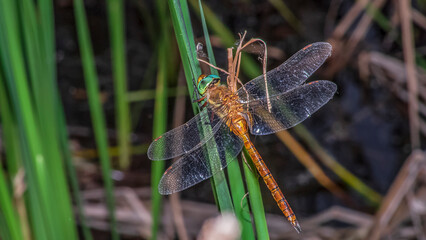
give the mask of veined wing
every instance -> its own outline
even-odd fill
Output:
[[[213,137],[213,136],[219,129],[223,122],[223,120],[215,114],[209,108],[205,108],[200,113],[184,124],[165,133],[152,142],[149,147],[147,155],[152,160],[162,160],[174,158],[191,152],[200,147]],[[202,129],[212,130],[204,133]]]
[[[300,85],[313,73],[318,69],[331,54],[332,48],[330,44],[326,42],[318,42],[307,46],[300,50],[286,61],[276,68],[266,73],[268,90],[269,96],[272,96],[286,92]],[[264,98],[266,95],[265,81],[263,75],[261,75],[246,84],[238,90],[238,94],[242,102]],[[249,97],[247,100],[247,93]]]
[[[224,169],[238,154],[242,148],[242,141],[235,135],[231,132],[226,124],[222,124],[212,138],[204,144],[204,146],[196,149],[189,154],[184,155],[170,166],[161,179],[159,185],[159,193],[165,195],[181,191],[209,178],[214,174]],[[212,149],[208,153],[207,149]]]
[[[252,116],[252,121],[250,127],[251,133],[255,135],[265,135],[287,129],[292,127],[303,121],[329,101],[333,96],[337,89],[336,85],[329,81],[322,80],[311,82],[284,93],[270,97],[271,111],[268,111],[267,98],[265,97],[261,99],[253,100],[248,103],[248,110]]]

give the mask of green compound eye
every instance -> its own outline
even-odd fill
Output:
[[[213,83],[213,84],[217,83],[220,79],[220,77],[216,75],[209,75],[207,76],[203,74],[204,75],[200,75],[198,79],[198,83],[197,88],[200,94],[200,95],[204,95],[208,87]]]

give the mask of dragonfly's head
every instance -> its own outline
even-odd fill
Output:
[[[204,95],[208,88],[215,85],[219,84],[220,80],[220,77],[216,75],[205,75],[203,74],[199,76],[197,83],[197,88],[200,94],[200,95]]]

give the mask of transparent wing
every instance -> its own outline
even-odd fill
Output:
[[[318,42],[307,46],[299,51],[278,67],[266,73],[269,96],[272,96],[286,92],[302,84],[308,77],[318,69],[331,54],[332,48],[330,44],[325,42]],[[242,102],[259,99],[261,99],[266,96],[266,91],[263,75],[261,75],[247,83],[237,91]],[[246,98],[248,94],[249,99]]]
[[[242,149],[242,141],[237,136],[233,134],[225,124],[222,124],[214,136],[203,146],[183,156],[171,165],[165,173],[159,183],[159,193],[165,195],[170,194],[184,190],[204,180],[209,178],[214,174],[224,169],[232,159],[234,159]],[[212,149],[208,154],[207,149]],[[213,163],[208,159],[213,159]]]
[[[188,153],[200,147],[208,141],[218,130],[223,122],[223,120],[215,114],[208,108],[206,108],[190,120],[184,124],[165,133],[152,142],[148,149],[148,157],[152,160],[162,160],[174,158]],[[204,133],[201,129],[207,129],[212,131]]]
[[[322,80],[320,81],[316,81],[303,85],[284,93],[270,97],[271,108],[272,106],[271,112],[268,111],[266,97],[248,102],[248,110],[252,116],[252,121],[250,125],[250,130],[253,135],[265,135],[287,129],[292,127],[303,121],[329,101],[333,96],[336,91],[337,87],[335,84],[329,81]]]

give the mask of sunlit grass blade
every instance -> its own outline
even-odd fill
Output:
[[[116,123],[118,134],[118,144],[120,148],[119,165],[120,169],[125,169],[129,167],[130,161],[130,154],[129,150],[130,146],[130,115],[128,102],[126,101],[127,85],[126,66],[124,33],[123,0],[107,0],[108,10],[108,14],[110,33],[110,41],[112,46],[111,51],[111,56],[113,67],[114,85],[116,117]]]
[[[76,239],[76,231],[63,168],[61,159],[58,155],[59,150],[56,144],[46,145],[56,141],[54,134],[56,130],[54,125],[47,129],[45,126],[55,121],[49,104],[41,109],[36,104],[50,101],[56,90],[53,85],[55,60],[53,50],[42,57],[36,55],[30,49],[41,48],[42,44],[36,41],[30,42],[30,37],[43,35],[44,40],[53,39],[53,20],[46,16],[32,21],[38,25],[30,24],[25,24],[34,19],[34,7],[26,1],[1,1],[1,48],[2,68],[4,69],[6,86],[17,124],[22,148],[22,156],[28,187],[28,204],[29,214],[33,228],[33,235],[38,239]],[[39,11],[46,15],[52,15],[52,1],[39,1]],[[44,97],[32,98],[36,95],[42,96],[39,92],[42,83],[46,87]],[[26,67],[37,61],[41,63],[40,68],[28,67],[29,74]],[[49,76],[45,79],[38,79],[40,71],[45,71]],[[24,13],[18,14],[18,6],[22,7]],[[48,122],[42,121],[41,117],[45,119],[50,118]],[[26,52],[21,43],[26,43]],[[38,80],[39,85],[35,86],[34,80]],[[32,77],[31,85],[28,76]]]
[[[76,230],[73,221],[73,214],[71,210],[71,204],[64,169],[63,162],[57,160],[62,159],[70,166],[72,159],[62,154],[63,151],[69,151],[68,147],[67,136],[62,140],[66,143],[61,146],[57,140],[60,135],[59,131],[66,132],[66,125],[63,118],[61,123],[57,113],[62,110],[57,90],[56,81],[55,55],[53,9],[52,2],[48,0],[39,1],[39,10],[42,16],[39,19],[35,16],[38,14],[33,1],[27,0],[23,0],[20,6],[25,49],[25,54],[28,65],[29,74],[33,89],[32,93],[35,99],[37,113],[44,136],[45,141],[51,143],[46,151],[48,158],[55,160],[49,161],[48,168],[51,173],[52,183],[56,185],[55,189],[60,189],[50,197],[58,199],[53,201],[60,206],[55,208],[63,221],[56,221],[62,224],[62,228],[58,231],[72,239],[76,238]],[[74,192],[78,191],[77,187]]]
[[[98,80],[94,63],[93,51],[91,46],[88,27],[84,8],[82,0],[74,0],[74,8],[76,19],[76,24],[80,49],[82,59],[85,81],[88,94],[89,104],[91,112],[92,122],[94,128],[96,143],[98,148],[102,171],[106,194],[106,198],[110,217],[112,238],[114,240],[119,238],[117,230],[117,225],[115,215],[115,210],[114,189],[111,177],[111,167],[110,158],[108,154],[108,146],[105,122],[100,99]]]
[[[9,6],[9,14],[0,13],[0,49],[1,67],[4,78],[0,79],[1,89],[2,89],[0,101],[2,101],[1,105],[2,123],[3,128],[9,128],[4,132],[3,139],[6,143],[6,154],[8,166],[11,167],[10,174],[10,182],[13,182],[15,176],[18,169],[23,163],[26,168],[31,162],[28,144],[24,137],[24,132],[22,128],[22,122],[18,122],[19,117],[19,106],[11,104],[18,98],[18,93],[13,89],[8,89],[7,82],[11,85],[10,83],[14,81],[16,70],[22,70],[22,66],[16,65],[12,69],[12,61],[22,64],[24,59],[20,59],[22,53],[21,49],[17,46],[10,47],[10,40],[18,37],[13,35],[17,33],[13,31],[17,29],[17,19],[14,11],[16,10],[14,5],[10,5],[10,2],[2,1],[0,4],[0,11]],[[41,207],[45,207],[40,203],[41,193],[36,189],[39,189],[36,179],[36,169],[31,166],[27,172],[28,188],[28,207],[29,218],[33,223],[34,230],[32,234],[35,239],[48,239],[48,222],[46,222],[46,216],[43,216]],[[25,72],[18,72],[18,76],[25,78]],[[21,227],[26,228],[24,223],[25,219],[21,219]],[[17,202],[22,203],[22,196],[20,196]],[[12,154],[15,150],[19,150],[19,154]],[[11,115],[14,111],[18,111],[15,115]],[[12,139],[11,134],[16,137]],[[8,19],[8,24],[5,23]],[[31,205],[38,207],[31,207]],[[10,147],[12,144],[14,147]]]

